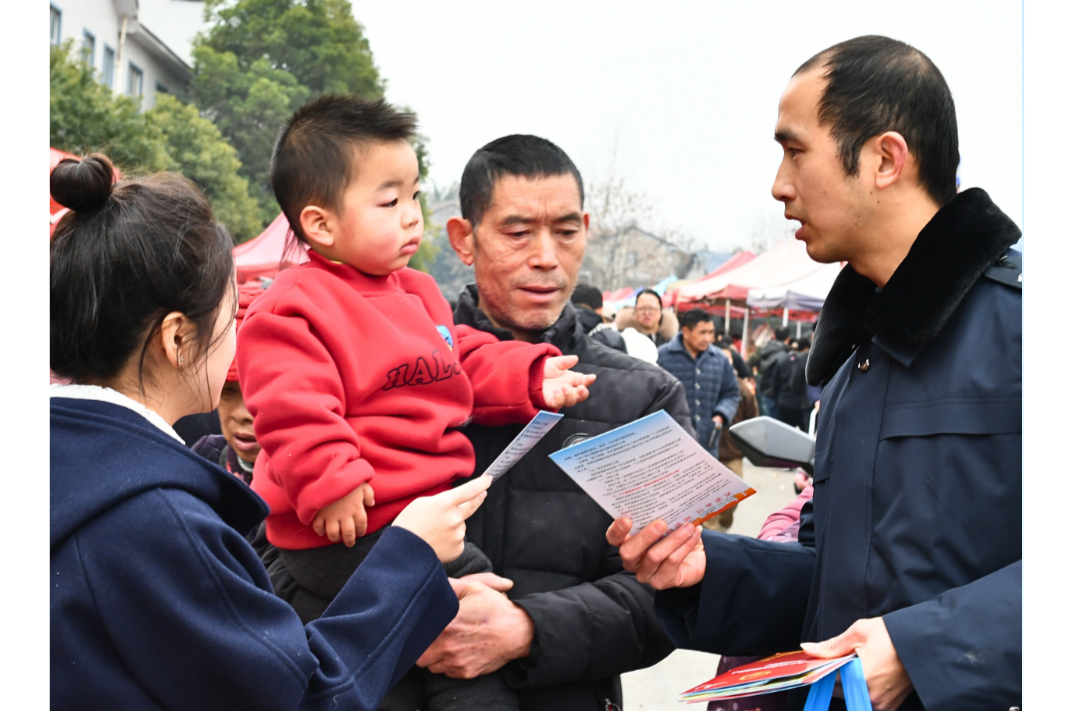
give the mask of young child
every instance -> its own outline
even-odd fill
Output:
[[[367,554],[380,532],[412,499],[447,490],[456,479],[472,475],[476,458],[461,428],[470,418],[491,425],[528,422],[540,409],[570,406],[588,396],[587,386],[595,377],[569,372],[577,357],[563,357],[554,346],[499,341],[489,334],[457,326],[433,278],[405,266],[419,246],[423,229],[417,157],[408,140],[415,134],[415,116],[397,111],[384,102],[344,96],[323,96],[294,113],[279,136],[272,157],[271,178],[275,194],[296,238],[308,244],[311,262],[283,272],[249,310],[238,336],[240,382],[263,451],[256,460],[253,487],[271,506],[265,530],[295,582],[329,602]],[[428,674],[424,685],[428,708],[517,708],[516,697],[498,674],[466,682]],[[446,569],[452,577],[491,570],[490,563],[476,547],[467,544],[463,555]]]
[[[237,362],[235,358],[229,368],[221,394],[217,410],[221,426],[222,435],[206,435],[193,444],[191,450],[209,459],[250,485],[257,456],[261,450],[255,438],[252,417],[245,404],[240,388]],[[251,304],[264,291],[260,284],[250,282],[239,286],[237,290],[238,306],[235,319],[237,329]]]

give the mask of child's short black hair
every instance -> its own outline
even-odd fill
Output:
[[[301,211],[309,204],[340,211],[342,196],[355,174],[355,161],[363,144],[411,139],[415,136],[417,127],[415,114],[397,110],[383,99],[369,100],[356,96],[327,94],[319,97],[297,110],[286,123],[276,140],[271,159],[270,177],[275,196],[298,240],[307,241],[299,220]]]

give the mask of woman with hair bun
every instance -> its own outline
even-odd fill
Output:
[[[484,477],[435,497],[418,499],[402,512],[324,615],[305,627],[288,604],[276,597],[259,557],[243,537],[267,515],[268,506],[239,479],[185,447],[170,425],[182,416],[215,408],[235,350],[236,289],[230,237],[215,221],[206,198],[185,178],[167,173],[113,185],[113,166],[97,153],[82,160],[66,159],[51,173],[51,195],[72,211],[60,221],[51,242],[50,329],[52,370],[72,383],[51,386],[50,500],[51,592],[51,703],[56,708],[255,709],[337,708],[373,709],[456,614],[459,605],[441,564],[461,553],[465,519],[480,505],[491,478]]]

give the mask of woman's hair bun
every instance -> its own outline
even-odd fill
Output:
[[[114,181],[114,166],[107,157],[98,152],[81,159],[68,158],[61,161],[53,170],[50,177],[50,192],[55,201],[77,213],[90,212],[99,209],[105,205],[111,194]]]

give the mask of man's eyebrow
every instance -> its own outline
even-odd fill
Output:
[[[554,220],[555,223],[572,222],[582,223],[582,216],[580,212],[572,212],[562,216]]]
[[[521,215],[509,215],[500,222],[501,226],[509,226],[525,224],[531,224],[537,221],[533,218]]]
[[[799,140],[797,135],[789,129],[782,129],[775,132],[774,137],[775,140],[780,143],[789,142],[796,142]]]

